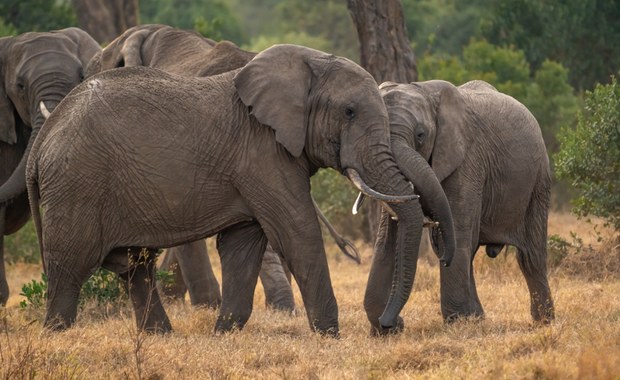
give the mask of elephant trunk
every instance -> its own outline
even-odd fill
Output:
[[[0,207],[5,206],[12,202],[15,198],[26,192],[26,166],[29,154],[38,133],[50,112],[49,107],[53,110],[57,103],[58,102],[50,102],[46,105],[42,100],[37,105],[32,129],[26,149],[18,165],[5,183],[0,188]]]
[[[397,164],[408,180],[413,183],[416,193],[420,195],[420,203],[423,211],[426,216],[430,217],[433,221],[438,222],[438,227],[433,227],[432,234],[435,245],[438,250],[437,254],[443,266],[449,266],[453,258],[456,247],[455,234],[452,216],[449,203],[441,185],[435,174],[429,165],[420,154],[412,148],[404,141],[397,138],[393,138],[392,143],[392,147]]]
[[[371,184],[370,188],[381,194],[394,195],[398,198],[386,197],[388,198],[376,197],[374,193],[368,192],[367,195],[385,202],[398,220],[398,230],[395,235],[392,255],[395,257],[394,269],[390,284],[389,296],[386,303],[381,302],[381,306],[385,305],[380,316],[373,312],[367,314],[373,327],[390,330],[396,329],[398,325],[398,316],[410,296],[413,286],[417,262],[417,257],[423,222],[422,210],[417,198],[413,193],[411,185],[399,169],[393,156],[389,149],[386,147],[373,157],[373,161],[380,167],[375,166],[373,171],[371,162],[364,166],[367,170],[363,172],[365,176],[364,180]],[[381,270],[374,260],[366,292],[374,292],[374,271]],[[350,175],[351,169],[345,172]]]

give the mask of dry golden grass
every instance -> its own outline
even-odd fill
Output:
[[[446,325],[442,321],[439,309],[438,269],[432,260],[420,260],[414,292],[403,312],[406,328],[401,336],[371,339],[362,305],[363,294],[370,261],[370,247],[363,247],[364,262],[360,267],[337,255],[335,248],[330,246],[328,251],[334,288],[339,303],[341,336],[338,340],[321,337],[310,332],[304,312],[299,310],[294,317],[265,309],[262,288],[257,291],[253,315],[243,331],[216,337],[212,332],[217,312],[177,303],[166,306],[176,332],[165,336],[137,335],[132,310],[125,306],[112,305],[106,308],[89,305],[79,313],[77,325],[64,333],[49,333],[42,330],[41,322],[43,310],[19,310],[21,285],[39,277],[39,267],[30,265],[16,265],[8,268],[13,294],[7,307],[0,310],[0,378],[56,378],[245,379],[299,378],[322,379],[418,378],[430,379],[620,379],[620,278],[611,276],[595,281],[553,270],[551,276],[551,284],[556,304],[557,320],[549,326],[537,326],[531,323],[529,312],[529,295],[513,256],[503,254],[493,260],[481,254],[475,259],[479,293],[487,314],[485,320],[468,320]],[[574,231],[587,242],[596,242],[592,227],[568,215],[554,213],[549,224],[549,232],[570,240],[570,231]],[[302,305],[296,288],[297,305]]]

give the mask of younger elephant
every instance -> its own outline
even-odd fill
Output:
[[[531,302],[531,315],[535,321],[548,322],[554,319],[554,307],[547,277],[547,219],[550,200],[550,172],[547,154],[538,123],[533,116],[522,104],[483,81],[472,81],[458,87],[440,80],[407,84],[385,83],[379,86],[389,113],[393,152],[400,168],[410,178],[410,162],[419,155],[429,162],[441,183],[450,204],[456,233],[456,251],[452,266],[440,268],[441,284],[441,310],[445,320],[463,316],[482,316],[484,312],[477,294],[472,263],[479,246],[486,245],[489,256],[494,256],[504,244],[517,247],[517,259],[529,289]],[[376,295],[390,286],[389,273],[368,283],[367,296],[374,296],[366,306],[369,318],[373,319],[381,307]],[[436,233],[432,237],[435,247],[438,245]],[[388,232],[384,230],[382,240]]]
[[[45,120],[46,115],[53,110],[69,91],[83,79],[85,66],[92,56],[101,49],[95,40],[85,32],[77,28],[70,28],[51,32],[26,33],[13,37],[0,37],[0,284],[0,305],[4,305],[8,299],[9,291],[6,279],[4,263],[3,237],[19,230],[26,222],[30,215],[26,189],[25,172],[26,162],[30,148]]]
[[[148,331],[171,331],[171,327],[154,285],[154,263],[151,255],[127,256],[132,247],[171,247],[215,235],[222,264],[222,304],[216,324],[216,332],[242,328],[251,314],[253,295],[267,241],[282,254],[300,289],[311,329],[325,334],[338,335],[338,310],[331,283],[320,228],[310,193],[310,178],[320,167],[331,167],[347,175],[360,190],[389,204],[399,222],[399,261],[394,280],[394,297],[388,301],[384,321],[393,324],[411,290],[408,267],[415,264],[422,226],[420,205],[393,158],[390,147],[387,111],[373,77],[353,61],[297,45],[276,45],[260,53],[243,68],[203,79],[175,76],[153,68],[139,67],[101,72],[74,89],[49,118],[34,145],[28,161],[27,179],[32,211],[48,278],[46,327],[64,329],[75,322],[80,286],[101,265],[121,274],[130,289],[138,327]]]

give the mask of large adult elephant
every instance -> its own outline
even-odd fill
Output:
[[[100,50],[99,44],[85,32],[77,28],[69,28],[57,31],[41,33],[25,33],[17,36],[0,38],[0,283],[0,305],[5,305],[9,295],[4,264],[3,237],[19,230],[26,222],[30,215],[26,189],[25,174],[26,160],[30,147],[43,123],[47,112],[51,112],[67,93],[82,80],[86,65],[92,56]]]
[[[149,331],[168,331],[172,329],[155,288],[152,255],[128,256],[128,247],[170,247],[218,234],[217,243],[222,265],[222,303],[215,327],[217,332],[243,327],[251,313],[254,290],[267,240],[280,252],[299,286],[311,328],[325,334],[338,334],[338,309],[332,288],[319,224],[310,194],[310,176],[322,167],[331,167],[347,175],[363,192],[387,202],[398,219],[398,257],[393,294],[382,317],[384,327],[394,323],[409,295],[413,279],[410,267],[415,266],[422,225],[422,211],[410,184],[397,167],[390,148],[387,112],[374,78],[352,61],[297,45],[277,45],[262,52],[241,69],[206,78],[189,78],[171,75],[156,69],[140,67],[106,71],[94,76],[75,89],[49,118],[30,154],[27,176],[32,212],[39,235],[48,281],[46,327],[63,329],[75,321],[80,286],[100,265],[117,272],[128,282],[139,328]],[[447,251],[444,260],[449,263],[453,252]],[[41,216],[39,204],[46,210]]]
[[[535,321],[549,322],[554,319],[554,307],[547,277],[546,250],[548,209],[550,202],[550,170],[546,150],[538,123],[526,107],[511,97],[499,92],[487,82],[476,80],[457,87],[446,81],[433,80],[408,84],[383,83],[380,87],[389,114],[393,153],[400,168],[418,189],[414,174],[417,170],[413,163],[422,159],[428,161],[440,181],[450,204],[456,233],[456,251],[452,266],[440,268],[441,288],[441,309],[445,321],[462,316],[480,316],[484,314],[476,289],[473,267],[474,255],[480,246],[485,245],[487,254],[492,257],[496,256],[505,244],[517,247],[517,259],[530,292],[531,314]],[[391,280],[390,266],[373,264],[372,272],[376,274],[368,284],[365,303],[368,316],[372,321],[385,303]],[[381,230],[379,240],[384,242],[390,233],[389,228]],[[422,208],[426,209],[425,194],[421,192]],[[381,254],[376,260],[390,260]],[[437,247],[437,242],[435,233],[432,239]]]
[[[242,49],[228,41],[216,42],[193,31],[184,30],[161,24],[147,24],[131,28],[115,39],[90,61],[86,73],[87,77],[106,70],[123,67],[147,66],[157,68],[173,74],[190,77],[203,77],[220,74],[244,66],[257,54]],[[201,240],[167,250],[160,265],[160,269],[173,272],[172,283],[161,288],[163,293],[174,298],[183,298],[188,290],[191,303],[198,306],[218,307],[221,303],[220,289],[209,260],[205,243]],[[292,311],[295,306],[290,280],[290,273],[283,267],[278,254],[268,245],[265,253],[260,276],[265,292],[266,306],[281,310]],[[337,233],[317,207],[317,212],[344,253],[359,261],[359,256],[354,246]]]

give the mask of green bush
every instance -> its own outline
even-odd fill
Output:
[[[94,273],[82,287],[80,295],[80,304],[93,300],[100,304],[117,301],[127,297],[120,279],[117,275],[107,270],[101,268]],[[41,281],[32,280],[30,283],[23,285],[20,295],[26,298],[20,302],[20,308],[28,308],[26,307],[38,308],[44,306],[47,299],[47,276],[42,272]]]
[[[5,241],[4,252],[4,259],[9,265],[17,262],[34,263],[40,263],[40,256],[38,240],[36,234],[32,221],[29,221],[27,224],[14,234],[4,237]]]
[[[620,230],[620,90],[616,78],[612,78],[611,84],[605,85],[597,85],[592,92],[586,92],[585,101],[585,110],[579,114],[576,128],[565,126],[559,136],[560,150],[555,157],[555,168],[557,176],[562,179],[568,180],[573,188],[577,193],[577,197],[573,201],[575,213],[580,216],[592,215],[604,218],[609,225],[613,226],[616,230]]]
[[[44,306],[46,300],[47,282],[47,277],[43,272],[41,275],[41,281],[32,280],[31,282],[23,285],[20,295],[25,297],[27,299],[20,302],[20,308],[26,308],[29,306],[35,308],[39,308]]]
[[[457,85],[476,79],[487,81],[500,91],[509,95],[520,101],[529,109],[539,122],[548,151],[555,152],[558,146],[556,136],[562,125],[573,121],[578,105],[573,89],[568,82],[568,72],[561,64],[546,60],[537,71],[531,73],[528,63],[523,52],[512,47],[497,47],[484,40],[472,40],[463,50],[462,57],[452,56],[445,57],[426,54],[417,62],[421,80],[442,79]]]
[[[346,177],[332,169],[321,169],[311,178],[312,192],[312,196],[328,219],[333,224],[340,234],[344,235],[349,239],[359,239],[364,237],[366,219],[363,214],[365,208],[362,208],[362,213],[354,216],[351,212],[354,203],[357,196],[358,192]],[[323,236],[327,236],[326,232]]]

